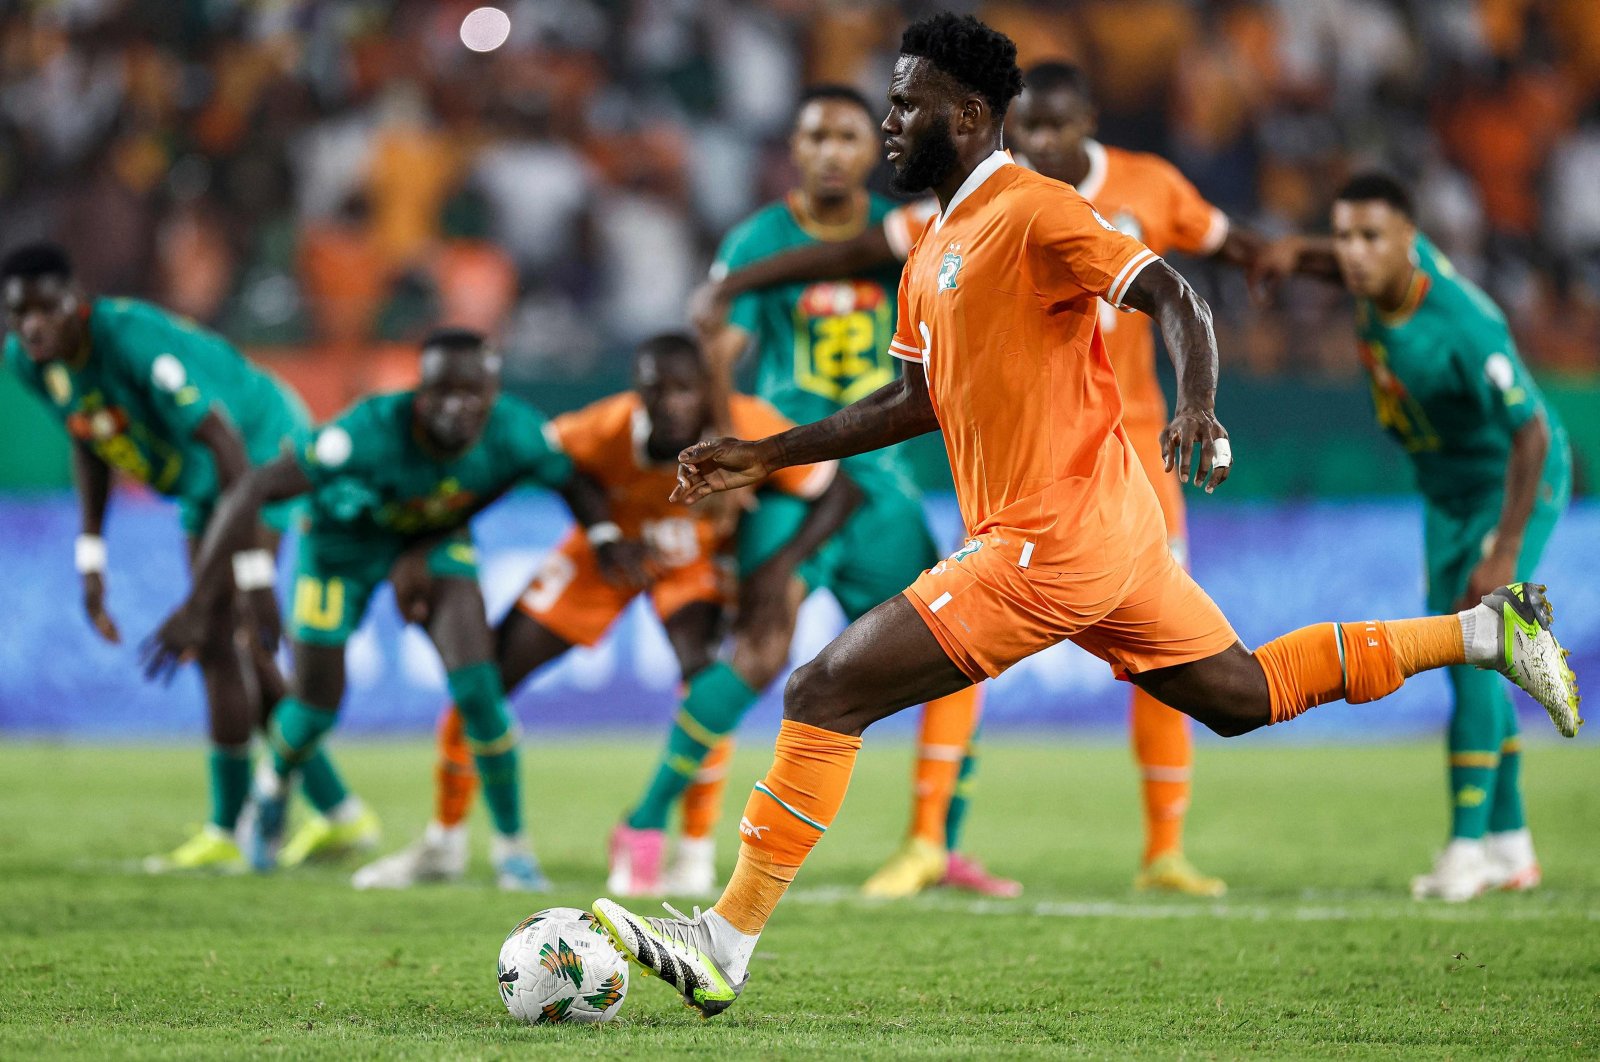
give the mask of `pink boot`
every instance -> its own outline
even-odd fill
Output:
[[[610,839],[610,866],[607,884],[608,891],[614,895],[631,897],[660,895],[664,842],[664,830],[634,829],[621,822],[614,830]]]
[[[966,856],[951,851],[945,875],[939,882],[941,886],[969,891],[986,896],[1005,898],[1015,898],[1024,891],[1020,882],[991,874],[976,858]]]

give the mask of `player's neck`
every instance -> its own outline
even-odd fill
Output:
[[[62,360],[68,369],[74,372],[79,372],[86,368],[91,358],[92,350],[90,339],[90,334],[86,326],[78,331],[77,337],[69,337],[69,352]]]
[[[1389,285],[1373,299],[1376,308],[1387,317],[1393,317],[1402,313],[1415,299],[1415,289],[1421,280],[1422,272],[1416,266],[1408,265],[1406,269],[1399,273]]]
[[[1074,186],[1080,185],[1088,176],[1093,163],[1084,142],[1080,141],[1067,163],[1059,173],[1049,173],[1044,175]]]
[[[933,185],[932,190],[939,200],[941,213],[948,210],[951,202],[973,172],[1003,146],[1000,138],[997,136],[988,140],[971,140],[957,144],[958,162],[945,179]]]
[[[791,210],[800,226],[810,234],[820,239],[836,240],[852,238],[864,229],[869,211],[868,195],[862,188],[840,197],[822,197],[801,188],[795,190],[790,197]]]

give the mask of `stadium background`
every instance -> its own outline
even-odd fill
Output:
[[[1579,673],[1600,674],[1600,591],[1591,568],[1600,519],[1600,180],[1600,5],[1587,0],[1058,0],[1052,3],[697,2],[693,0],[524,0],[511,4],[512,38],[489,56],[467,53],[456,34],[470,3],[361,0],[64,0],[7,6],[0,18],[0,246],[48,236],[67,244],[91,290],[148,297],[216,327],[296,386],[321,417],[368,389],[405,385],[414,369],[410,344],[436,319],[476,326],[502,337],[509,387],[553,414],[625,386],[628,346],[643,335],[682,324],[684,302],[726,228],[788,185],[784,135],[797,89],[814,81],[846,81],[879,99],[901,25],[930,6],[970,9],[1015,36],[1025,63],[1066,55],[1091,69],[1101,107],[1101,140],[1165,154],[1231,216],[1269,234],[1322,228],[1330,192],[1352,168],[1378,162],[1413,181],[1426,231],[1507,309],[1526,357],[1573,432],[1580,496],[1550,545],[1544,566]],[[1251,642],[1316,618],[1409,615],[1421,603],[1420,516],[1403,458],[1373,425],[1342,294],[1292,282],[1266,308],[1254,303],[1237,275],[1180,262],[1216,308],[1224,371],[1218,411],[1233,434],[1240,467],[1219,498],[1192,498],[1194,569]],[[167,690],[137,680],[134,647],[185,585],[174,510],[137,490],[119,490],[109,523],[111,606],[130,644],[103,646],[81,618],[70,543],[78,525],[62,431],[8,380],[0,381],[0,731],[130,737],[198,735],[203,715],[193,675]],[[635,611],[603,647],[575,653],[523,692],[519,712],[532,728],[659,723],[673,703],[672,659],[652,623]],[[443,679],[420,633],[402,633],[386,597],[352,648],[352,729],[415,733],[433,720]],[[989,726],[1120,726],[1126,699],[1105,668],[1068,646],[1027,662],[994,684]],[[480,523],[490,607],[503,608],[564,519],[552,499],[527,493],[500,505]],[[1437,728],[1446,708],[1443,681],[1417,681],[1383,708],[1332,708],[1296,728],[1293,740],[1388,736]],[[952,544],[958,530],[937,439],[918,450],[931,513]],[[813,653],[838,624],[830,601],[808,603],[796,656]]]

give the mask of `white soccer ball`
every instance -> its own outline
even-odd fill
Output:
[[[564,1022],[602,1022],[612,1019],[620,1008],[628,989],[628,966],[591,912],[564,907],[539,911],[516,926],[503,943],[497,960],[500,996],[512,1016],[529,1024]]]

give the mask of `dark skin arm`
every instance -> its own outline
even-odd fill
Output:
[[[681,452],[678,481],[671,500],[691,504],[716,492],[754,485],[781,468],[842,458],[878,449],[939,429],[923,372],[912,370],[860,400],[819,421],[752,442],[728,438],[713,439],[690,447]]]
[[[226,492],[250,470],[249,458],[242,437],[230,421],[213,408],[195,429],[192,437],[210,450],[216,470],[219,492]],[[274,588],[260,587],[245,594],[249,610],[256,626],[258,639],[267,654],[275,653],[280,635],[281,625]]]
[[[1290,274],[1306,275],[1332,283],[1342,283],[1342,278],[1334,252],[1332,239],[1328,237],[1290,236],[1262,245],[1252,263],[1246,265],[1253,285],[1273,285]]]
[[[206,637],[206,625],[216,603],[233,588],[231,562],[234,554],[253,545],[263,506],[297,497],[310,491],[312,484],[292,457],[285,455],[249,471],[222,495],[194,560],[190,593],[141,648],[147,677],[169,679],[180,663],[192,657]]]
[[[690,299],[691,318],[703,334],[713,333],[726,323],[732,300],[741,294],[787,282],[817,280],[850,276],[898,261],[882,225],[871,225],[850,240],[821,241],[770,256],[731,271],[726,276],[702,285]]]
[[[1470,575],[1465,593],[1457,604],[1458,609],[1470,608],[1488,593],[1515,580],[1517,560],[1522,550],[1525,529],[1534,507],[1551,441],[1550,429],[1544,414],[1540,412],[1521,426],[1514,434],[1505,476],[1504,500],[1492,547]]]
[[[1214,407],[1218,376],[1218,355],[1209,307],[1176,271],[1159,259],[1140,272],[1124,299],[1124,304],[1153,318],[1160,329],[1177,375],[1177,405],[1172,421],[1160,437],[1166,469],[1178,468],[1180,481],[1188,482],[1193,460],[1198,459],[1199,467],[1193,481],[1209,493],[1227,479],[1231,465],[1213,465],[1214,442],[1229,437],[1215,415]]]
[[[86,445],[75,441],[72,448],[73,477],[80,504],[82,535],[101,537],[111,488],[111,472],[109,466]],[[87,572],[82,575],[83,602],[86,615],[101,638],[111,644],[120,644],[120,632],[105,606],[105,578],[103,572]]]

